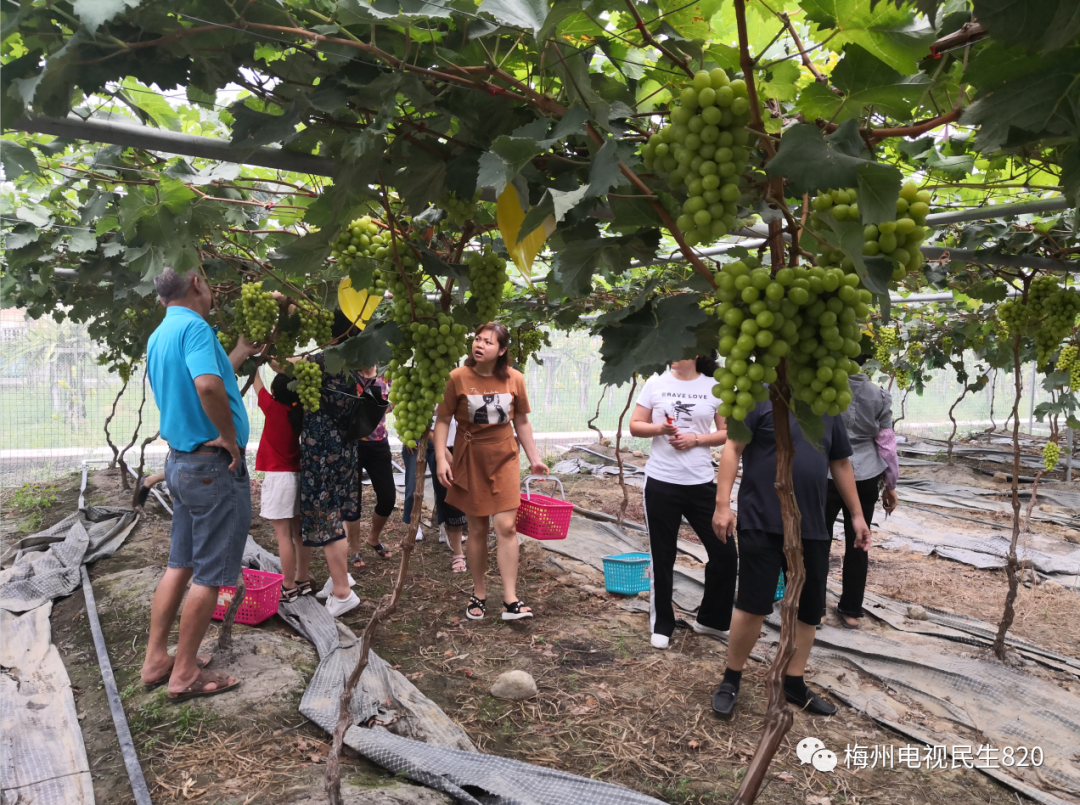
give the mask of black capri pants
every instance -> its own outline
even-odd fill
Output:
[[[342,519],[350,522],[360,519],[363,505],[363,471],[366,471],[376,497],[374,512],[377,516],[388,517],[393,511],[396,500],[396,487],[393,474],[392,455],[388,439],[383,439],[376,441],[360,441],[356,443],[358,459],[358,483],[360,487],[358,497],[358,510],[354,514],[344,515]]]

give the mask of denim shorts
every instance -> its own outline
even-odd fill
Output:
[[[208,587],[233,586],[238,577],[252,516],[250,480],[246,463],[242,457],[235,471],[228,470],[231,458],[226,450],[203,447],[201,452],[170,451],[165,467],[166,481],[174,503],[174,510],[168,566],[174,568],[193,568],[193,584]]]

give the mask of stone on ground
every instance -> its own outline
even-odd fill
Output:
[[[499,676],[490,691],[491,695],[497,698],[513,701],[524,701],[537,695],[538,690],[534,678],[528,673],[521,670],[514,670],[503,673]]]

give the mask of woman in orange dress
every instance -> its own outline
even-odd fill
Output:
[[[467,562],[475,586],[466,611],[468,619],[482,619],[486,612],[485,572],[487,568],[489,523],[492,519],[497,539],[497,562],[503,585],[504,621],[532,617],[532,610],[518,599],[516,589],[519,555],[516,520],[520,497],[519,441],[524,448],[533,474],[547,474],[547,467],[539,458],[527,414],[530,410],[522,374],[508,365],[509,334],[504,325],[489,323],[477,328],[465,365],[450,372],[442,403],[438,406],[434,437],[438,479],[447,489],[446,502],[466,514],[470,538],[466,542]],[[452,417],[457,419],[458,427],[452,456],[447,449],[447,436]]]

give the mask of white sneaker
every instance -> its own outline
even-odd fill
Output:
[[[328,598],[325,607],[331,616],[337,618],[360,605],[360,600],[356,594],[351,589],[348,598],[342,600],[333,595]]]
[[[651,637],[651,644],[654,648],[662,650],[669,648],[670,639],[669,637],[659,634],[654,633]]]
[[[322,589],[316,594],[316,598],[320,600],[328,599],[331,595],[333,590],[333,578],[328,578]],[[351,589],[356,583],[350,573],[348,576],[348,583]]]
[[[692,630],[696,633],[708,636],[717,639],[722,639],[726,640],[729,636],[729,631],[720,630],[702,625],[696,619],[691,625]]]
[[[423,534],[422,527],[418,526],[417,531],[416,538],[415,538],[417,542],[423,541],[424,537]]]
[[[448,544],[448,539],[447,532],[445,524],[440,524],[439,527],[439,540],[438,540],[440,544]]]

